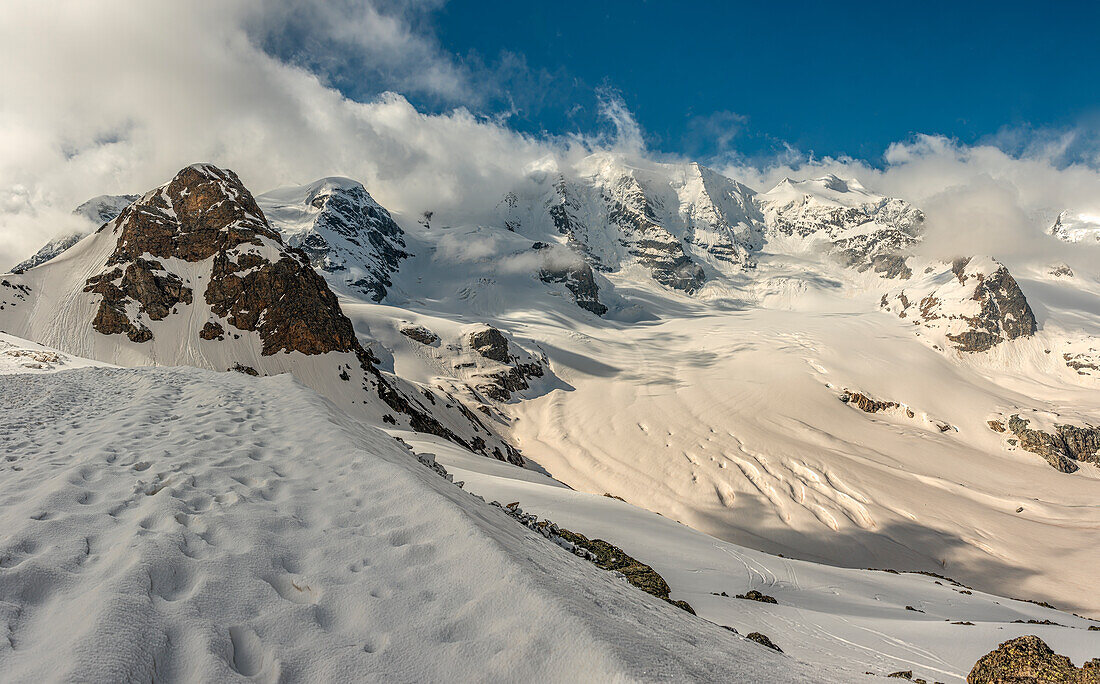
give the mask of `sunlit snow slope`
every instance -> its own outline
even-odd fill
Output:
[[[1056,471],[1041,456],[1019,449],[986,424],[1018,412],[1039,424],[1097,424],[1100,407],[1096,373],[1067,365],[1079,353],[1085,365],[1100,346],[1100,286],[1093,272],[1058,278],[1044,264],[1012,263],[1012,270],[1038,321],[1037,333],[1000,341],[980,354],[961,351],[944,336],[951,328],[932,316],[970,316],[976,277],[952,274],[952,264],[908,256],[909,279],[883,249],[914,241],[920,217],[903,204],[870,194],[856,183],[832,178],[786,185],[752,200],[761,213],[735,212],[728,194],[701,215],[706,188],[681,167],[612,168],[608,163],[571,179],[542,172],[532,183],[564,188],[564,201],[553,191],[509,197],[507,227],[473,226],[428,229],[407,220],[404,225],[410,253],[383,305],[343,302],[354,323],[388,347],[398,375],[443,384],[456,372],[396,329],[407,322],[446,332],[457,323],[489,322],[546,354],[558,384],[535,386],[500,408],[512,419],[510,433],[527,457],[573,488],[598,494],[608,492],[712,535],[760,550],[851,567],[883,567],[941,572],[983,589],[1100,615],[1093,568],[1100,566],[1100,553],[1093,541],[1100,524],[1100,468],[1084,461],[1073,475]],[[597,267],[600,295],[610,306],[604,317],[580,309],[564,286],[539,281],[531,244],[535,239],[569,248]],[[676,253],[661,263],[633,254],[629,238],[654,229],[647,221],[665,225],[707,277],[691,295],[661,282]],[[722,244],[748,250],[753,264],[715,262],[712,251],[687,239],[700,233],[703,217],[729,228]],[[604,203],[622,202],[608,187],[638,202],[642,217],[628,229],[612,221]],[[869,414],[839,399],[855,391],[902,408]],[[884,307],[884,295],[918,296],[904,317]],[[925,320],[917,310],[928,292],[942,299]],[[857,246],[869,266],[853,261]],[[997,262],[976,256],[973,265]]]
[[[623,681],[664,679],[726,681],[845,681],[837,671],[808,667],[659,601],[554,545],[423,466],[395,440],[350,418],[288,375],[260,378],[186,368],[129,369],[93,368],[53,373],[0,375],[0,530],[0,679],[7,681],[404,681]]]

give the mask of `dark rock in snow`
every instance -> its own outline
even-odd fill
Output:
[[[782,649],[777,645],[772,642],[770,638],[763,634],[758,632],[752,632],[746,635],[746,638],[778,652],[783,653]]]
[[[440,341],[440,337],[424,326],[415,325],[417,326],[406,326],[401,328],[399,332],[409,338],[426,346],[432,346]]]
[[[778,602],[775,598],[755,590],[751,590],[743,594],[739,594],[735,596],[735,598],[755,601],[772,604],[777,604]]]

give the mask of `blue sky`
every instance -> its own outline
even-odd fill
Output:
[[[417,105],[435,111],[462,103],[487,116],[512,111],[509,125],[526,132],[560,134],[598,130],[598,95],[618,93],[641,126],[651,150],[707,158],[735,154],[749,159],[779,153],[787,145],[819,157],[845,155],[876,162],[889,144],[922,133],[945,135],[966,144],[991,141],[1009,149],[1036,131],[1063,130],[1094,121],[1100,98],[1099,3],[978,2],[864,3],[825,2],[745,3],[721,2],[505,2],[498,0],[452,0],[439,7],[404,12],[413,30],[450,62],[475,94],[472,101],[409,87],[404,93]],[[389,85],[384,79],[357,73],[355,63],[338,59],[328,62],[335,83],[351,96],[362,99]]]

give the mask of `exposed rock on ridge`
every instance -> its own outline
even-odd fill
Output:
[[[959,350],[965,352],[984,352],[1007,340],[1029,337],[1037,331],[1036,319],[1021,289],[1006,267],[990,257],[956,259],[947,270],[934,270],[911,289],[883,296],[881,304],[884,308],[929,328],[942,329],[946,340]]]

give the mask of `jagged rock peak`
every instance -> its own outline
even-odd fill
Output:
[[[882,296],[882,306],[904,318],[912,317],[916,322],[932,329],[942,329],[947,341],[963,352],[984,352],[1005,341],[1032,336],[1037,330],[1036,319],[1024,294],[1005,266],[991,257],[967,257],[956,259],[946,268],[930,268],[914,288]]]

